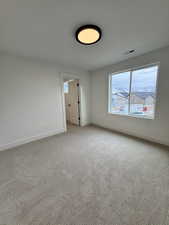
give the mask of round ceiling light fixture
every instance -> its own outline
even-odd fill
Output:
[[[96,25],[88,24],[89,25],[85,25],[78,28],[75,34],[76,39],[80,44],[87,45],[91,45],[96,43],[101,39],[102,33],[101,29],[97,26]]]

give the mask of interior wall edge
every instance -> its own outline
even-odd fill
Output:
[[[91,123],[92,126],[95,126],[99,128],[105,129],[112,132],[117,133],[121,134],[119,135],[130,136],[132,138],[137,138],[141,140],[147,141],[152,143],[157,144],[163,145],[169,147],[169,142],[158,140],[151,137],[149,137],[142,135],[137,135],[136,133],[132,132],[127,132],[129,131],[125,132],[124,130],[119,129],[109,128],[108,126],[97,124],[99,123]]]
[[[39,140],[52,136],[54,136],[65,132],[65,130],[63,127],[62,129],[58,129],[46,132],[47,133],[42,133],[38,135],[29,137],[24,137],[26,138],[19,139],[14,142],[8,143],[4,145],[0,146],[0,151],[3,151],[8,150],[13,148],[18,147],[25,144],[33,142]]]

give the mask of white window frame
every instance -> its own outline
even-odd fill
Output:
[[[153,63],[142,66],[137,67],[133,67],[128,69],[115,72],[109,73],[108,80],[108,114],[119,116],[123,116],[139,118],[154,120],[156,115],[156,106],[158,91],[158,86],[160,62],[155,62],[157,63]],[[112,76],[122,73],[126,72],[130,72],[130,78],[129,95],[129,102],[128,107],[130,108],[130,99],[131,93],[132,75],[133,71],[139,70],[141,69],[145,69],[153,66],[157,66],[157,75],[156,82],[155,97],[154,108],[154,112],[152,117],[144,115],[134,115],[130,113],[130,110],[128,114],[116,113],[114,113],[111,111],[112,105],[111,106],[112,102],[111,98],[112,96]]]

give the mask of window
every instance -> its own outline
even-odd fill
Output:
[[[151,66],[145,67],[144,68],[127,71],[110,75],[109,86],[109,112],[113,114],[119,114],[124,115],[137,116],[147,118],[154,118],[155,107],[156,93],[156,88],[158,68],[158,65]]]
[[[68,82],[64,82],[64,93],[68,93],[69,91],[69,83]]]

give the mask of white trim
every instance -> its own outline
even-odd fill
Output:
[[[130,116],[131,106],[131,94],[132,80],[133,76],[132,75],[132,69],[130,72],[130,79],[129,90],[128,103],[128,113]]]
[[[117,72],[109,72],[109,75],[115,75],[120,73],[129,72],[135,70],[143,69],[149,67],[153,66],[157,66],[160,67],[160,62],[159,61],[157,62],[151,63],[140,66],[130,67],[126,69],[122,70],[117,71],[119,70],[115,71]]]
[[[164,145],[168,147],[169,146],[169,142],[167,141],[163,141],[155,139],[156,138],[149,137],[142,135],[138,135],[135,133],[126,131],[119,129],[114,129],[110,128],[107,126],[102,125],[95,123],[91,123],[91,125],[105,129],[106,129],[113,132],[123,134],[121,135],[125,135],[138,138],[143,140],[148,141],[150,142],[159,144]]]
[[[108,77],[108,113],[111,113],[112,103],[111,98],[112,84],[112,77],[110,74]]]
[[[64,90],[64,86],[63,88],[64,83],[64,79],[62,78],[64,78],[61,72],[59,75],[60,76],[60,80],[61,92],[61,99],[62,97],[61,102],[62,106],[63,118],[63,125],[65,132],[67,132],[66,117],[65,101]]]
[[[152,117],[144,115],[140,115],[128,114],[116,113],[108,112],[109,115],[116,116],[122,116],[123,118],[123,116],[135,118],[142,119],[154,120],[154,117]]]
[[[158,61],[158,64],[155,64],[158,66],[157,71],[156,86],[155,95],[154,110],[153,118],[154,120],[157,114],[157,101],[159,94],[158,95],[159,91],[159,76],[160,64]]]
[[[65,72],[61,72],[60,75],[61,79],[62,93],[63,112],[64,122],[65,131],[67,131],[66,116],[65,101],[63,86],[64,84],[64,79],[65,77],[70,79],[77,80],[78,80],[80,85],[79,88],[80,105],[80,126],[85,126],[82,124],[87,124],[85,123],[84,123],[83,119],[82,110],[82,97],[81,82],[81,78],[76,74]]]
[[[26,138],[19,139],[13,142],[5,144],[6,145],[1,145],[0,147],[0,151],[2,151],[13,148],[20,146],[24,144],[25,144],[35,141],[48,137],[52,136],[62,133],[66,132],[65,131],[65,130],[63,127],[62,129],[58,129],[51,131],[50,131],[46,133],[42,133],[38,135],[34,136],[33,136]]]

